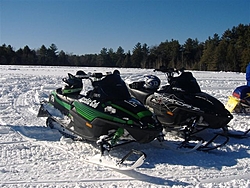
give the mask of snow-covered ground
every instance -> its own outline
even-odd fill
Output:
[[[88,187],[121,187],[125,188],[132,187],[194,187],[198,188],[211,187],[250,187],[250,145],[249,138],[243,139],[239,139],[231,138],[227,145],[214,151],[206,152],[197,151],[188,153],[182,153],[177,151],[155,147],[151,144],[133,144],[124,148],[124,150],[134,147],[143,151],[147,154],[147,158],[144,164],[136,170],[130,171],[117,171],[84,162],[81,156],[91,154],[95,148],[89,143],[77,142],[65,142],[57,131],[50,129],[45,126],[45,118],[36,118],[39,107],[40,101],[47,98],[49,93],[56,88],[63,85],[61,79],[69,73],[75,74],[77,70],[81,69],[87,72],[102,72],[113,71],[113,68],[98,68],[88,67],[84,68],[70,67],[13,66],[0,66],[0,187],[75,187],[79,188]],[[204,72],[192,71],[201,87],[202,91],[206,92],[217,98],[224,104],[227,102],[228,97],[236,87],[245,84],[245,73],[219,72]],[[146,74],[155,74],[162,79],[166,77],[161,73],[155,73],[151,70],[141,69],[119,69],[123,79],[139,79]],[[249,116],[233,114],[235,118],[228,124],[237,131],[243,131],[250,128],[250,123]]]

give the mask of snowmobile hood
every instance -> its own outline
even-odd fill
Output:
[[[140,102],[135,99],[132,98],[127,100],[120,100],[103,102],[99,101],[88,98],[83,97],[83,98],[73,102],[73,106],[74,106],[77,113],[91,122],[92,121],[96,118],[101,118],[119,123],[124,124],[131,126],[137,126],[145,128],[155,127],[156,122],[150,121],[146,121],[146,119],[152,119],[153,115],[150,111],[143,106]]]
[[[121,128],[126,129],[135,140],[140,143],[146,143],[150,142],[160,135],[163,129],[161,124],[151,112],[138,101],[133,98],[126,100],[122,100],[102,102],[94,100],[88,100],[89,103],[84,103],[76,100],[73,104],[75,110],[81,117],[85,119],[91,124],[97,121],[100,122],[97,124],[103,124],[103,122],[108,122],[105,124],[111,125],[111,124]]]
[[[192,100],[192,104],[195,106],[196,106],[205,111],[210,110],[215,111],[213,112],[217,113],[215,112],[220,113],[225,110],[226,112],[226,110],[224,106],[219,100],[208,94],[203,92],[199,92],[201,93],[195,93],[194,95],[194,99],[196,100]]]

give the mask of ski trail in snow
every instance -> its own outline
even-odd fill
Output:
[[[250,151],[249,138],[245,139],[230,139],[226,146],[215,151],[206,152],[179,153],[172,150],[157,148],[151,145],[141,145],[135,144],[123,147],[117,150],[117,155],[123,151],[132,147],[136,147],[147,154],[147,158],[144,164],[139,168],[133,171],[125,172],[119,172],[95,165],[85,163],[82,159],[81,155],[98,152],[96,148],[87,143],[59,141],[62,136],[57,132],[45,127],[45,118],[38,119],[36,116],[40,101],[48,98],[48,94],[54,89],[63,85],[61,79],[66,76],[68,72],[74,73],[80,68],[64,67],[55,67],[55,69],[49,67],[1,66],[0,72],[1,76],[0,81],[0,181],[1,187],[118,187],[181,187],[196,188],[215,187],[219,188],[226,187],[250,187]],[[217,73],[194,71],[194,75],[201,86],[202,90],[214,96],[220,100],[225,104],[227,98],[237,86],[245,84],[244,74],[228,73],[219,72]],[[155,74],[163,80],[162,84],[166,84],[165,75],[145,69],[121,69],[121,74],[123,78],[133,80],[140,80],[146,74]],[[236,131],[243,131],[250,128],[250,123],[249,116],[233,114],[235,118],[228,124]],[[86,67],[81,69],[88,71],[106,72],[107,68],[90,68]],[[19,133],[25,136],[20,136]]]
[[[188,175],[172,174],[170,177],[169,175],[164,179],[156,177],[152,177],[150,176],[133,170],[129,171],[121,171],[115,170],[118,172],[126,176],[127,177],[116,179],[117,178],[109,179],[99,180],[100,182],[119,181],[142,181],[162,185],[166,184],[167,185],[172,185],[176,183],[176,180],[179,180],[180,182],[181,185],[193,185],[203,183],[213,183],[230,181],[230,177],[236,179],[240,179],[248,177],[249,173],[243,176],[238,174],[239,175],[232,175],[228,177],[228,173],[220,173],[218,178],[206,179],[200,180],[199,178],[195,178],[196,174],[195,171],[193,174],[192,172]],[[61,139],[61,141],[56,143],[53,143],[45,141],[41,141],[25,136],[26,135],[28,131],[23,128],[22,128],[20,132],[15,131],[19,135],[23,137],[26,142],[31,142],[31,144],[39,145],[43,147],[49,147],[52,149],[58,149],[62,152],[68,155],[72,155],[70,156],[74,159],[71,160],[79,160],[83,162],[87,162],[82,157],[82,155],[87,152],[82,152],[81,147],[79,148],[78,144],[83,144],[81,143],[69,142],[69,140],[67,139]],[[96,182],[94,181],[89,179],[86,179],[82,180],[74,180],[74,182]],[[192,181],[188,183],[182,182],[180,180],[182,179],[193,179]],[[71,181],[52,180],[53,182],[60,183],[71,182]],[[49,181],[40,181],[36,182],[28,182],[33,184],[42,183],[49,183]],[[6,184],[11,184],[10,182],[6,182]],[[22,183],[28,183],[26,182],[19,182]],[[21,134],[24,133],[26,134]]]
[[[73,184],[82,183],[89,183],[89,184],[97,182],[106,182],[110,183],[115,182],[121,182],[134,181],[134,179],[130,178],[98,178],[96,179],[84,179],[78,180],[80,179],[66,180],[47,180],[31,181],[33,180],[27,181],[21,181],[17,180],[11,181],[1,181],[1,184],[10,185],[22,184],[37,185],[46,184],[44,185],[55,184],[68,184],[72,185],[73,182]]]
[[[245,173],[234,175],[228,175],[223,177],[213,178],[201,180],[200,183],[216,183],[227,182],[233,180],[240,179],[244,179],[249,180],[250,176],[250,172],[245,172]]]
[[[85,182],[113,182],[118,181],[116,182],[125,181],[142,181],[161,185],[166,184],[171,184],[175,183],[172,180],[164,179],[156,177],[153,177],[149,175],[138,172],[134,170],[126,171],[126,172],[118,170],[113,170],[122,174],[126,176],[123,178],[113,178],[97,179],[93,180],[89,179],[73,180],[63,180],[65,181],[59,180],[49,180],[41,181],[41,180],[33,182],[33,181],[28,182],[26,181],[14,181],[17,183],[23,184],[27,183],[36,184],[42,183],[44,184],[52,182],[56,183]],[[28,142],[33,145],[39,145],[43,147],[49,147],[52,149],[58,149],[62,151],[63,153],[71,155],[73,161],[74,160],[79,160],[85,163],[86,163],[93,164],[89,162],[83,157],[83,153],[87,154],[86,153],[91,153],[90,150],[83,152],[79,148],[74,146],[76,146],[83,143],[74,144],[76,143],[62,137],[61,141],[56,143],[53,143],[45,141],[40,141],[36,139],[25,136],[27,133],[27,129],[26,131],[23,127],[18,131],[17,131],[12,128],[10,128],[10,129],[25,140],[21,141],[18,141],[20,142],[15,144],[19,144],[23,142]],[[4,184],[12,184],[14,183],[8,182],[4,182]],[[183,182],[182,182],[181,184],[187,184]],[[8,144],[13,144],[9,142]],[[101,167],[104,168],[108,168],[106,167]],[[95,152],[99,152],[99,149],[98,151]],[[96,166],[95,164],[92,165]],[[67,161],[69,160],[68,158]]]

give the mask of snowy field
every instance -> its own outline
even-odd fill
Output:
[[[80,69],[76,67],[0,66],[0,187],[44,187],[48,188],[57,187],[74,187],[78,188],[89,187],[106,187],[115,188],[120,187],[124,188],[141,187],[175,187],[218,188],[238,187],[243,188],[250,187],[250,145],[249,138],[243,139],[230,138],[227,145],[214,151],[206,152],[197,151],[188,153],[184,153],[168,149],[157,148],[152,143],[142,145],[136,144],[132,144],[123,148],[125,150],[133,147],[147,153],[147,158],[144,164],[136,170],[128,171],[117,171],[84,162],[81,156],[86,155],[91,155],[95,149],[90,143],[76,142],[66,142],[56,130],[49,129],[45,125],[45,118],[36,118],[39,107],[40,101],[47,98],[49,93],[53,90],[63,85],[62,78],[67,76],[68,72],[74,74]],[[201,87],[202,91],[206,92],[215,97],[225,104],[229,96],[236,87],[246,83],[244,73],[218,72],[204,72],[192,71]],[[141,69],[119,69],[123,79],[133,79],[137,80],[146,74],[155,74],[162,79],[166,77],[161,73],[155,73],[151,70]],[[236,131],[240,132],[250,128],[250,123],[249,116],[233,114],[235,118],[228,124]],[[113,68],[89,68],[80,68],[86,72],[100,72],[113,71]]]

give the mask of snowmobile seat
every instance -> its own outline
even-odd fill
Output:
[[[139,101],[143,103],[145,102],[147,97],[152,94],[157,90],[153,89],[147,89],[144,87],[145,83],[145,81],[136,81],[138,82],[134,82],[130,84],[129,85],[131,95],[138,99]]]
[[[147,89],[142,90],[138,90],[134,89],[132,90],[131,91],[132,96],[133,96],[142,103],[144,104],[146,100],[148,97],[149,96],[155,92],[151,90],[145,90]]]
[[[176,77],[174,77],[171,79],[171,83],[172,89],[185,92],[192,93],[197,93],[201,92],[201,90],[196,80],[193,76],[191,72],[183,72],[180,76]]]

